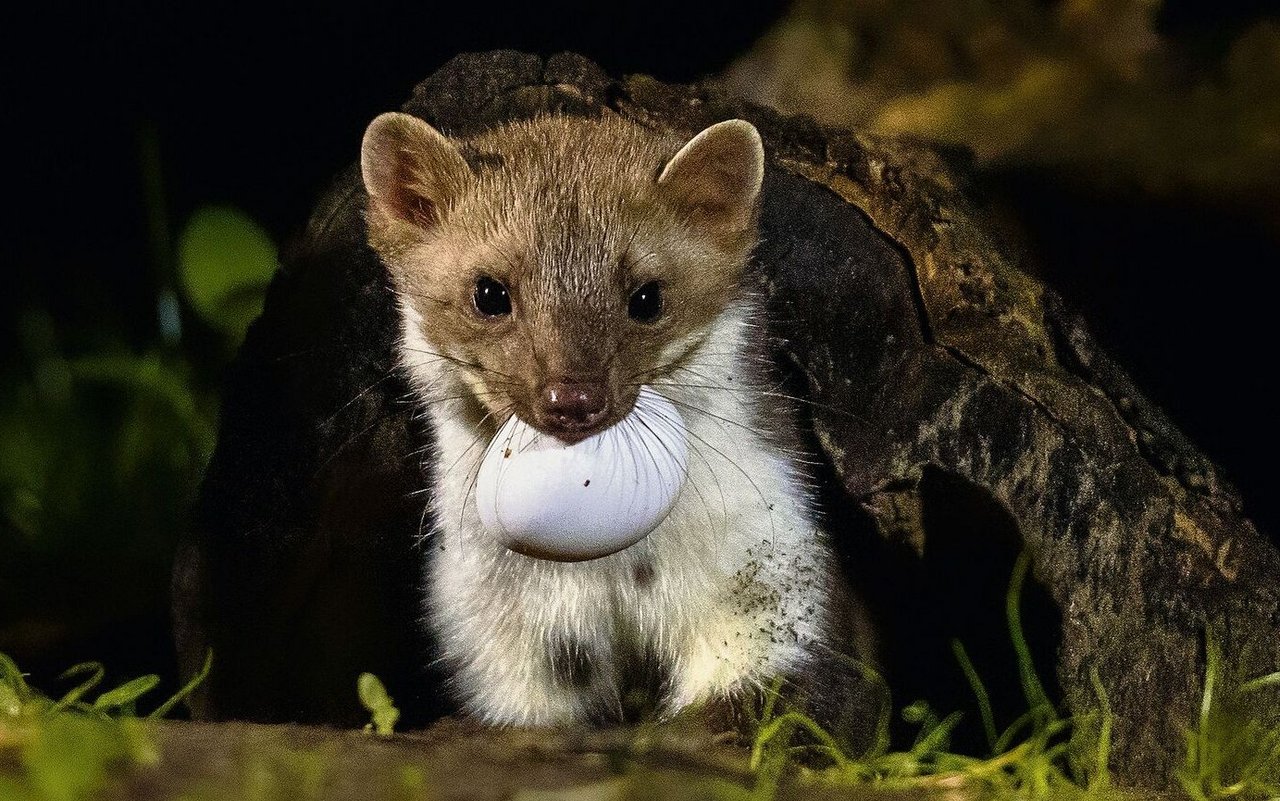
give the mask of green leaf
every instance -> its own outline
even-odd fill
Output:
[[[93,708],[102,711],[108,711],[132,704],[139,698],[159,684],[159,675],[149,674],[129,681],[112,690],[105,692],[94,701]]]
[[[1109,765],[1111,737],[1113,718],[1107,695],[1096,666],[1090,666],[1089,676],[1099,704],[1100,720],[1094,770],[1090,778],[1090,787],[1106,787],[1110,784]]]
[[[159,707],[147,716],[150,719],[160,719],[168,715],[177,704],[183,701],[206,679],[211,669],[213,660],[213,649],[207,649],[206,656],[201,670],[186,683],[182,688]]]
[[[1006,618],[1013,645],[1017,656],[1017,666],[1025,697],[1029,706],[1033,708],[1052,708],[1034,667],[1030,649],[1026,641],[1021,621],[1020,604],[1024,582],[1031,566],[1032,560],[1030,551],[1024,550],[1016,560],[1012,577],[1006,595]]]
[[[104,676],[105,670],[101,663],[94,662],[78,663],[64,672],[58,678],[63,681],[80,676],[88,676],[85,680],[68,692],[54,704],[52,711],[57,712],[69,707],[77,702],[90,690],[98,685]]]
[[[17,694],[12,686],[4,681],[0,681],[0,716],[17,717],[22,711],[23,705]]]
[[[25,681],[24,676],[14,661],[6,654],[0,651],[0,712],[5,712],[15,715],[20,711],[21,705],[31,699],[32,693]]]
[[[1239,692],[1244,693],[1250,693],[1263,688],[1280,686],[1280,672],[1275,672],[1245,682],[1240,685]]]
[[[21,756],[28,783],[34,791],[34,797],[58,801],[71,801],[91,797],[102,792],[108,779],[108,771],[111,765],[127,755],[113,724],[66,716],[48,718],[42,728],[39,737],[34,737]]]
[[[242,211],[230,206],[207,206],[196,211],[180,235],[178,250],[179,277],[185,298],[202,319],[238,341],[260,311],[265,290],[276,268],[277,251],[268,234]]]
[[[993,712],[990,702],[989,694],[960,640],[953,638],[951,644],[953,652],[975,696],[989,747],[994,749],[997,738]]]
[[[381,681],[375,675],[365,672],[358,677],[357,689],[360,701],[371,714],[372,718],[371,723],[366,727],[366,731],[372,730],[381,736],[391,736],[400,714]]]

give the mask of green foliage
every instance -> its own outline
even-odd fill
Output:
[[[237,343],[250,323],[260,312],[265,289],[275,271],[277,260],[276,249],[267,233],[239,209],[223,206],[210,206],[197,210],[181,234],[178,249],[179,277],[185,298],[206,322],[220,329]]]
[[[168,492],[188,482],[208,453],[213,441],[211,399],[200,395],[193,386],[190,366],[181,358],[157,350],[139,354],[112,340],[96,346],[92,352],[68,356],[47,314],[32,312],[19,323],[27,365],[0,396],[0,506],[5,521],[37,550],[68,539],[82,543],[102,527],[102,509],[125,512],[122,493],[135,493],[131,501],[154,500],[156,504],[131,510],[136,522],[173,505],[165,496],[149,497],[148,484]]]
[[[42,720],[38,726],[14,727],[0,718],[0,746],[8,745],[6,738],[16,739],[15,753],[18,771],[0,773],[0,797],[8,801],[79,801],[96,797],[110,784],[113,774],[123,765],[153,765],[159,762],[158,751],[144,721],[130,718],[114,719],[98,719],[62,713]]]
[[[756,777],[753,788],[720,787],[714,797],[729,801],[769,801],[777,795],[782,779],[792,773],[798,782],[839,787],[868,784],[885,788],[943,791],[962,789],[983,798],[1090,800],[1141,796],[1112,788],[1109,769],[1112,715],[1108,698],[1096,668],[1089,673],[1098,706],[1093,713],[1064,718],[1046,694],[1034,667],[1022,630],[1019,601],[1031,560],[1025,552],[1017,561],[1006,598],[1007,620],[1028,711],[997,733],[988,693],[961,643],[954,641],[952,649],[973,690],[992,752],[983,759],[950,752],[949,738],[960,717],[957,712],[940,719],[923,700],[909,705],[900,712],[904,720],[920,728],[910,748],[894,752],[888,746],[886,709],[877,737],[865,754],[845,754],[832,736],[806,715],[793,710],[779,712],[779,685],[773,686],[760,717],[750,762]],[[1248,713],[1260,694],[1280,695],[1280,671],[1237,684],[1231,692],[1223,692],[1222,654],[1211,631],[1206,638],[1207,659],[1203,700],[1198,720],[1188,730],[1186,759],[1176,778],[1193,801],[1280,798],[1280,727],[1267,728]],[[1088,753],[1073,745],[1073,734],[1084,734],[1078,742],[1093,744]]]
[[[179,236],[181,254],[156,255],[157,270],[175,275],[157,275],[155,328],[144,335],[112,317],[112,309],[90,312],[88,325],[56,320],[51,312],[32,307],[7,324],[21,346],[14,359],[0,364],[0,554],[0,645],[33,658],[66,651],[68,643],[137,637],[136,631],[120,632],[122,620],[133,626],[156,626],[164,619],[171,559],[200,476],[215,444],[216,378],[262,302],[263,291],[275,266],[275,249],[266,234],[240,211],[219,207],[198,210]],[[156,251],[168,248],[168,237],[157,234]],[[167,284],[180,283],[184,305]],[[119,581],[121,574],[136,576],[136,581]]]
[[[0,799],[7,801],[77,801],[98,796],[122,765],[156,765],[160,759],[146,721],[165,716],[203,681],[211,668],[212,654],[208,654],[201,672],[144,719],[137,716],[138,701],[161,682],[157,675],[141,676],[87,699],[102,681],[106,671],[100,663],[80,663],[63,672],[58,681],[80,680],[56,700],[31,687],[13,659],[0,652],[0,758],[12,754],[19,770],[0,772]]]
[[[212,393],[199,387],[193,367],[182,355],[159,348],[136,354],[119,341],[96,342],[89,351],[71,354],[47,315],[32,311],[19,323],[27,361],[0,389],[0,554],[0,643],[29,657],[41,647],[55,651],[76,640],[130,638],[118,631],[121,620],[162,620],[171,558],[194,487],[213,445],[215,405]]]
[[[149,714],[149,718],[158,719],[167,717],[178,704],[188,698],[195,689],[205,681],[212,667],[213,661],[213,653],[211,649],[206,652],[206,658],[200,670],[176,693]]]
[[[991,750],[990,757],[980,758],[953,753],[950,749],[951,734],[962,717],[958,712],[940,718],[925,701],[916,701],[900,711],[903,720],[919,728],[913,743],[905,750],[891,750],[887,734],[889,709],[885,709],[875,740],[865,754],[845,754],[832,736],[806,715],[794,710],[777,713],[777,686],[764,707],[753,747],[751,764],[757,775],[755,786],[741,798],[766,801],[775,797],[782,779],[791,771],[801,783],[842,786],[870,784],[887,788],[944,791],[961,788],[977,792],[983,797],[1033,799],[1084,799],[1112,797],[1108,771],[1110,714],[1100,682],[1096,681],[1101,713],[1086,719],[1063,718],[1049,699],[1037,675],[1021,627],[1019,600],[1031,559],[1025,553],[1017,561],[1007,595],[1007,619],[1028,710],[998,733],[987,691],[961,643],[953,641],[953,651],[974,692]],[[1097,726],[1099,746],[1089,761],[1070,753],[1070,736],[1074,727]],[[867,675],[880,683],[887,696],[883,680],[866,668]],[[796,758],[803,757],[804,766],[797,766]]]
[[[185,497],[172,489],[190,485],[213,447],[216,399],[199,374],[218,365],[203,365],[195,355],[160,344],[140,351],[126,344],[123,332],[96,330],[88,344],[71,345],[46,311],[31,310],[19,321],[17,333],[22,346],[21,364],[0,395],[0,515],[31,542],[64,537],[79,539],[96,528],[83,510],[91,506],[101,516],[103,495],[123,499],[158,482],[166,494],[147,504],[130,503],[136,515],[151,508],[170,518],[174,504],[163,497]],[[196,212],[180,238],[179,276],[192,310],[203,323],[223,333],[229,345],[239,341],[261,306],[263,293],[275,267],[275,249],[266,234],[239,210],[222,207],[207,207]]]
[[[1280,727],[1267,729],[1249,714],[1250,704],[1256,702],[1259,695],[1270,694],[1271,703],[1280,703],[1280,671],[1242,683],[1233,690],[1223,688],[1223,657],[1215,636],[1210,632],[1206,637],[1206,666],[1201,707],[1196,724],[1186,735],[1187,752],[1185,760],[1177,775],[1178,782],[1194,801],[1225,801],[1229,799],[1280,799]]]
[[[394,727],[400,716],[400,712],[387,692],[382,682],[373,674],[365,672],[358,677],[357,686],[358,696],[362,704],[371,714],[371,722],[365,726],[365,732],[374,732],[380,736],[391,736],[394,732]]]
[[[0,724],[18,719],[31,719],[53,717],[63,713],[74,713],[97,718],[138,718],[137,702],[160,684],[160,676],[150,674],[131,679],[111,689],[100,692],[91,702],[87,696],[99,686],[106,674],[102,663],[90,662],[74,665],[59,676],[59,681],[82,679],[56,700],[31,687],[12,658],[0,651]],[[200,671],[179,690],[146,717],[151,720],[165,717],[204,681],[212,666],[212,651],[209,651]]]

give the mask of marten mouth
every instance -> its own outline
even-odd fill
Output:
[[[687,480],[688,430],[671,401],[651,390],[640,394],[628,414],[616,425],[574,445],[565,445],[513,415],[489,442],[475,476],[475,500],[482,524],[508,549],[532,558],[561,562],[581,561],[609,556],[642,540],[667,517]]]
[[[604,427],[593,427],[589,429],[571,431],[551,429],[540,429],[544,433],[548,434],[566,445],[574,445],[606,430],[616,424],[616,421]]]
[[[599,434],[615,426],[633,412],[640,387],[633,388],[624,394],[595,387],[585,390],[574,384],[561,383],[550,385],[544,389],[533,407],[518,416],[540,433],[550,436],[567,445],[573,445]]]
[[[552,437],[566,445],[574,445],[604,432],[620,423],[632,410],[628,409],[626,413],[610,415],[598,423],[586,426],[568,426],[553,424],[547,425],[521,417],[526,422],[539,432]]]

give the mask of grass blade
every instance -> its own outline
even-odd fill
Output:
[[[85,680],[62,696],[53,706],[51,711],[56,712],[64,710],[77,702],[88,692],[99,684],[103,679],[105,672],[104,666],[100,663],[94,662],[85,662],[73,666],[65,671],[59,676],[59,680],[64,681],[82,675],[89,675]]]
[[[994,755],[997,736],[993,712],[990,702],[990,696],[967,653],[959,639],[952,639],[951,644],[953,652],[976,698],[988,746]]]
[[[160,719],[165,717],[175,708],[177,704],[185,700],[207,677],[211,669],[213,658],[213,650],[208,648],[202,669],[186,683],[181,689],[148,715],[148,719]]]
[[[156,687],[160,681],[159,675],[149,674],[128,681],[121,685],[100,695],[93,703],[93,708],[98,711],[107,712],[114,710],[121,710],[130,705],[135,704],[140,697]]]
[[[1017,666],[1025,697],[1029,706],[1033,709],[1051,705],[1035,670],[1029,647],[1026,642],[1021,622],[1020,603],[1023,585],[1031,564],[1031,553],[1025,549],[1017,558],[1006,598],[1006,613],[1009,631],[1017,659]]]

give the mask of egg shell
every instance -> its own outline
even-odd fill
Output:
[[[688,435],[683,419],[672,402],[644,386],[631,413],[617,425],[571,446],[538,431],[513,415],[504,425],[486,449],[476,481],[476,502],[482,525],[509,549],[531,556],[559,561],[579,561],[603,557],[629,547],[644,538],[666,518],[679,495],[687,475]]]

